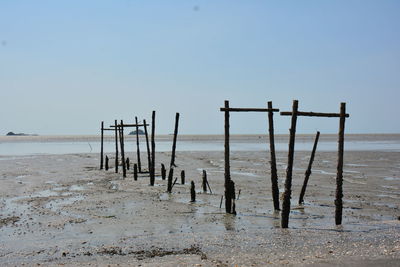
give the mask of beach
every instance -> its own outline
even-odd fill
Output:
[[[156,150],[156,186],[149,186],[149,173],[140,173],[137,182],[133,178],[133,169],[128,170],[127,177],[123,179],[121,169],[115,174],[113,140],[112,134],[106,138],[106,153],[110,158],[110,170],[99,170],[100,159],[98,137],[24,137],[0,138],[0,197],[0,265],[5,266],[77,266],[263,266],[267,265],[316,266],[400,266],[400,135],[347,135],[345,141],[343,199],[344,205],[342,226],[335,226],[335,200],[337,152],[336,135],[321,136],[321,149],[317,150],[303,205],[297,203],[312,148],[313,135],[298,135],[294,164],[290,220],[288,229],[280,229],[280,213],[274,211],[271,190],[269,146],[266,135],[232,136],[231,175],[236,187],[236,215],[225,214],[224,204],[220,209],[221,197],[224,193],[224,165],[223,136],[180,136],[178,140],[176,164],[174,175],[178,179],[171,193],[167,193],[167,181],[161,179],[161,162],[169,167],[171,136],[158,136]],[[286,173],[288,135],[277,136],[277,164],[280,192],[283,192]],[[137,162],[133,137],[127,137],[126,154],[132,162]],[[212,193],[202,191],[201,182],[203,170],[206,170]],[[141,153],[142,169],[147,171],[147,155],[142,136]],[[190,203],[190,181],[196,184],[196,202]],[[186,184],[180,183],[181,169],[186,171]],[[38,149],[37,153],[26,152],[23,148]]]

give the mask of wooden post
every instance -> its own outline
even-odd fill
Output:
[[[272,111],[268,111],[269,130],[270,152],[271,161],[270,159],[271,176],[272,194],[273,198],[274,210],[276,211],[280,210],[279,197],[278,176],[277,177],[276,157],[275,149],[274,136],[274,129],[272,105],[272,101],[268,101],[268,109]]]
[[[173,175],[174,168],[172,166],[169,171],[168,179],[167,188],[167,192],[171,193],[172,189],[172,185]]]
[[[207,191],[207,174],[205,170],[203,170],[202,175],[203,173],[202,178],[202,182],[203,192],[206,193]]]
[[[140,156],[139,139],[139,130],[138,121],[137,117],[135,117],[136,129],[136,138],[137,152],[137,156],[138,170],[140,174],[141,172],[141,163]]]
[[[235,183],[231,180],[230,179],[229,185],[229,189],[231,200],[231,206],[232,204],[231,210],[231,214],[232,214],[236,215],[235,198],[236,198],[235,195]]]
[[[318,141],[319,139],[320,133],[321,132],[317,131],[311,155],[309,162],[308,167],[305,173],[305,176],[299,199],[299,205],[304,203],[304,197],[305,193],[309,178],[312,172],[311,170],[314,159]]]
[[[164,164],[162,162],[161,167],[161,172],[162,180],[165,180],[166,178],[166,169]]]
[[[181,172],[181,183],[182,185],[185,184],[185,172],[183,169]]]
[[[179,113],[176,113],[175,124],[174,134],[172,150],[171,158],[170,167],[178,167],[175,164],[175,157],[176,145],[178,132],[179,118]]]
[[[342,221],[342,214],[343,204],[342,200],[343,196],[343,187],[342,189],[343,181],[343,166],[344,144],[344,132],[345,128],[346,108],[346,103],[341,103],[340,108],[340,120],[339,124],[338,145],[338,156],[337,169],[336,188],[335,211],[335,221],[336,225],[341,225]]]
[[[105,161],[105,170],[108,171],[109,167],[109,159],[107,155],[106,154]]]
[[[225,133],[225,153],[224,157],[225,163],[225,183],[224,181],[225,189],[225,205],[226,213],[231,213],[231,199],[232,199],[230,195],[229,186],[231,178],[230,177],[230,160],[229,155],[230,151],[229,140],[229,112],[227,109],[224,113],[225,117],[225,123],[224,127]],[[225,100],[224,105],[225,103],[224,107],[229,110],[229,101]]]
[[[121,126],[119,127],[120,137],[121,152],[121,156],[123,172],[123,176],[125,179],[126,175],[126,167],[125,162],[124,145],[124,131],[123,122],[121,119]]]
[[[190,188],[191,196],[191,202],[195,202],[196,200],[196,194],[194,181],[191,181],[191,190]]]
[[[151,161],[150,180],[150,185],[153,186],[154,186],[155,178],[155,116],[156,114],[154,110],[152,113],[152,129],[151,142],[152,154]]]
[[[288,160],[288,165],[286,171],[285,189],[282,208],[281,219],[281,228],[288,228],[290,208],[291,191],[292,179],[292,174],[294,154],[295,139],[296,127],[297,117],[298,105],[298,101],[294,100],[293,102],[292,115],[290,133],[289,147]]]
[[[104,169],[103,168],[103,146],[104,130],[104,121],[102,121],[101,124],[101,145],[100,160],[100,170]]]
[[[115,128],[114,127],[115,131],[115,142],[116,148],[115,165],[115,172],[118,173],[118,133],[117,120],[115,120],[115,126],[114,124]]]
[[[134,180],[137,181],[138,175],[138,170],[137,163],[134,163]]]
[[[148,166],[149,173],[150,173],[151,165],[151,155],[149,143],[147,127],[146,120],[143,120],[144,127],[145,131],[146,144],[147,150]]]
[[[130,170],[130,161],[129,156],[126,160],[126,169],[129,170]]]

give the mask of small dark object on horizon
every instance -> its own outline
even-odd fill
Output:
[[[143,130],[139,129],[138,132],[139,135],[145,135],[145,132]],[[136,130],[132,131],[127,135],[136,135]]]

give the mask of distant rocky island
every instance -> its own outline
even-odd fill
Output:
[[[139,135],[144,135],[145,134],[143,130],[139,129],[138,132]],[[135,131],[132,131],[128,134],[131,135],[136,135],[136,129]]]
[[[9,132],[5,135],[8,136],[38,136],[38,134],[31,134],[19,133]]]

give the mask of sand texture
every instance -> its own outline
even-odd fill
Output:
[[[150,187],[148,174],[140,174],[138,181],[134,181],[131,169],[126,180],[114,172],[114,155],[110,153],[111,170],[99,170],[99,154],[42,155],[26,156],[0,156],[0,265],[5,266],[23,265],[66,266],[127,266],[259,266],[288,264],[295,266],[309,265],[320,266],[400,266],[400,152],[345,151],[343,225],[338,227],[334,223],[334,202],[337,152],[317,152],[312,173],[306,193],[304,206],[298,206],[297,202],[310,152],[296,152],[293,182],[292,207],[288,229],[280,229],[280,214],[273,211],[268,152],[231,152],[232,178],[240,195],[236,202],[237,216],[228,215],[219,207],[224,188],[224,169],[223,152],[178,152],[174,177],[178,177],[178,182],[174,187],[171,194],[166,193],[166,182],[160,178],[160,163],[169,164],[170,153],[162,152],[156,153],[156,186]],[[278,151],[277,160],[280,190],[283,191],[287,154]],[[207,171],[209,182],[213,192],[202,193],[201,174],[203,169]],[[193,179],[196,185],[197,201],[190,204],[190,183]],[[186,170],[186,185],[180,185],[180,170]],[[147,169],[146,154],[142,153],[143,169]],[[134,161],[134,153],[127,154]]]

